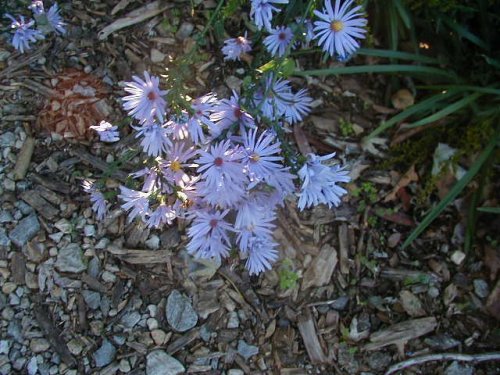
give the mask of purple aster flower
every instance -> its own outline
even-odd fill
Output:
[[[33,19],[26,23],[23,16],[21,16],[19,21],[9,14],[5,14],[5,17],[9,18],[12,22],[10,28],[15,30],[13,38],[11,42],[14,48],[22,53],[26,50],[30,49],[30,43],[34,43],[38,40],[44,39],[43,35],[40,31],[32,29],[34,23]]]
[[[97,220],[102,220],[105,218],[107,211],[107,202],[104,196],[97,188],[94,183],[88,180],[84,180],[82,184],[84,191],[90,194],[90,199],[92,203],[92,210],[95,212]]]
[[[166,224],[171,225],[173,221],[176,217],[176,211],[172,207],[165,204],[161,203],[149,216],[146,221],[147,227],[152,228],[159,228]]]
[[[127,113],[142,122],[152,121],[154,117],[157,117],[160,122],[163,122],[164,114],[166,107],[166,101],[161,97],[169,92],[167,91],[159,90],[159,78],[154,76],[150,76],[148,72],[144,71],[145,81],[136,76],[132,77],[135,82],[126,82],[124,90],[131,94],[123,98],[124,103],[123,108],[129,112]]]
[[[265,79],[264,88],[256,91],[254,95],[254,102],[256,107],[260,109],[262,115],[272,120],[278,119],[286,112],[287,108],[293,100],[293,95],[289,80],[279,79],[275,79],[273,74],[269,74]]]
[[[188,124],[188,118],[187,113],[183,111],[180,116],[174,115],[165,125],[170,133],[172,134],[172,140],[185,140],[189,138],[190,134]]]
[[[243,156],[239,149],[234,146],[229,139],[225,141],[212,145],[207,151],[199,150],[200,158],[194,161],[199,164],[197,171],[202,174],[202,178],[206,181],[208,187],[217,187],[221,185],[221,183],[228,184],[241,185],[246,179],[241,162]]]
[[[37,0],[32,0],[32,4],[27,8],[30,9],[31,9],[34,15],[40,15],[44,13],[45,13],[43,1]]]
[[[273,198],[276,202],[282,204],[278,201],[281,201],[288,195],[295,191],[295,186],[294,181],[296,178],[295,174],[290,173],[290,167],[283,167],[278,169],[272,174],[267,177],[266,182],[271,186],[275,188],[278,196]]]
[[[332,0],[325,0],[325,7],[322,12],[315,10],[314,13],[320,20],[314,22],[314,28],[315,36],[318,40],[318,45],[331,56],[337,56],[343,58],[354,53],[359,47],[359,42],[354,38],[365,39],[367,19],[363,18],[360,12],[362,6],[356,6],[352,7],[354,0],[346,0],[343,3],[339,0],[335,0],[335,5],[332,9]]]
[[[96,130],[98,133],[101,142],[106,142],[110,143],[114,142],[119,141],[119,134],[117,126],[114,126],[108,122],[104,121],[101,121],[99,125],[94,126],[90,126],[90,128]]]
[[[224,47],[222,48],[222,52],[224,55],[224,60],[240,61],[240,56],[245,53],[251,52],[251,42],[247,38],[245,32],[245,36],[240,36],[236,38],[231,38],[224,41]]]
[[[233,208],[242,200],[246,193],[245,189],[242,183],[243,182],[230,180],[224,177],[221,177],[216,184],[209,184],[205,181],[202,181],[197,184],[197,193],[203,201],[213,206],[217,206],[225,208]]]
[[[121,194],[117,196],[125,202],[122,206],[123,209],[127,211],[130,210],[128,217],[128,222],[131,222],[135,217],[140,216],[143,221],[150,211],[149,208],[149,193],[129,189],[123,186],[120,187]]]
[[[153,169],[146,167],[130,175],[134,178],[144,177],[144,182],[141,191],[148,193],[155,191],[160,189],[160,184],[158,178],[158,173]]]
[[[255,24],[259,30],[263,27],[267,30],[271,30],[271,23],[273,12],[279,12],[282,10],[274,6],[273,4],[288,4],[288,0],[251,0],[251,7],[250,16]]]
[[[319,156],[314,154],[308,154],[308,160],[299,171],[298,174],[303,183],[299,195],[298,208],[302,210],[322,203],[326,204],[330,207],[337,206],[341,203],[340,198],[348,192],[336,184],[340,182],[349,182],[350,178],[347,171],[338,165],[329,166],[322,163],[333,158],[335,153],[323,156]]]
[[[235,222],[235,228],[238,232],[237,241],[239,247],[242,252],[247,252],[253,241],[253,237],[262,237],[271,236],[275,226],[273,222],[276,218],[274,211],[268,207],[261,206],[257,200],[249,200],[239,205],[237,209],[237,214]]]
[[[194,100],[193,100],[192,104],[193,114],[189,119],[187,125],[189,133],[191,136],[191,138],[195,144],[204,143],[205,141],[205,136],[203,130],[203,126],[207,126],[208,128],[212,128],[216,125],[210,120],[210,115],[218,101],[214,93],[210,93]]]
[[[61,34],[65,34],[66,30],[65,27],[66,23],[63,20],[59,13],[60,11],[57,3],[54,3],[49,9],[46,14],[49,22],[56,31],[57,32]]]
[[[196,168],[198,164],[187,162],[192,159],[197,155],[197,151],[192,147],[188,147],[184,142],[175,142],[173,146],[169,151],[166,157],[161,163],[162,173],[167,180],[178,185],[182,181],[186,182],[190,180],[191,177],[183,170],[186,168]]]
[[[312,98],[308,94],[307,89],[302,89],[293,95],[290,102],[288,106],[285,107],[285,117],[288,122],[292,124],[298,122],[302,121],[304,116],[306,116],[310,113],[311,109]]]
[[[293,33],[290,27],[280,26],[270,31],[270,35],[264,39],[264,43],[268,52],[273,56],[281,57],[285,55],[285,53],[293,38]]]
[[[250,275],[259,273],[272,268],[272,264],[278,259],[277,243],[273,240],[271,236],[254,236],[249,239],[249,241],[247,253],[248,255],[246,263],[246,267],[248,270]]]
[[[237,93],[233,91],[233,94],[230,99],[222,99],[218,105],[214,107],[213,112],[210,117],[210,120],[216,124],[210,128],[213,139],[217,137],[225,130],[228,129],[235,124],[239,124],[241,132],[248,128],[255,128],[255,121],[253,117],[242,108],[239,102],[239,97]]]
[[[277,170],[282,168],[282,165],[276,162],[280,162],[284,159],[279,155],[281,151],[280,144],[276,139],[274,134],[270,132],[263,132],[257,139],[257,130],[255,129],[243,134],[244,155],[245,156],[243,160],[246,166],[246,170],[252,183],[249,187],[256,184],[260,181],[267,181],[269,176],[276,172]]]
[[[190,240],[187,246],[187,251],[199,258],[215,258],[219,260],[229,255],[230,241],[228,233],[234,230],[231,224],[225,221],[224,217],[228,214],[229,210],[223,211],[215,211],[211,212],[199,211],[195,212],[195,217],[190,226],[187,232]]]
[[[142,127],[138,128],[133,127],[139,132],[136,134],[136,138],[143,137],[141,144],[145,153],[146,153],[150,156],[156,157],[165,152],[172,146],[172,143],[168,136],[169,134],[169,129],[164,128],[164,127],[153,122],[154,123],[145,123]]]

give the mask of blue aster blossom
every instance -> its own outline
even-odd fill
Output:
[[[365,27],[368,21],[361,14],[361,6],[354,6],[354,0],[335,0],[335,4],[332,8],[332,0],[325,0],[324,8],[322,12],[315,10],[314,13],[320,20],[314,22],[314,36],[319,46],[332,57],[337,56],[342,60],[353,54],[360,46],[357,39],[364,39],[366,32]]]
[[[31,48],[30,43],[34,43],[38,40],[44,39],[43,34],[39,31],[32,28],[35,22],[33,20],[25,21],[25,18],[21,15],[17,21],[13,16],[9,14],[5,14],[5,17],[9,18],[12,22],[11,25],[11,29],[15,30],[13,38],[11,42],[14,48],[22,53]]]
[[[259,30],[264,27],[268,31],[272,29],[271,23],[273,15],[273,11],[277,13],[281,11],[281,9],[273,5],[276,4],[288,4],[288,0],[251,0],[251,7],[250,16],[253,21]]]
[[[293,33],[290,27],[280,26],[270,31],[270,35],[264,39],[264,43],[268,52],[273,56],[278,57],[284,56],[293,38]]]

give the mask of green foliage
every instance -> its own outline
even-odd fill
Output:
[[[340,127],[340,132],[343,137],[347,137],[351,136],[355,134],[354,128],[352,123],[342,118],[341,117],[339,125]]]
[[[293,264],[291,260],[285,259],[282,263],[280,268],[278,272],[279,278],[279,285],[280,289],[285,290],[290,289],[296,286],[299,277],[297,273],[293,271]]]

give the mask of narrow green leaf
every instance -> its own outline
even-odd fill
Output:
[[[490,49],[488,45],[488,44],[465,28],[454,21],[448,18],[444,18],[444,20],[449,27],[453,30],[460,36],[468,40],[474,44],[475,44],[481,48],[488,50]]]
[[[408,60],[425,63],[432,64],[440,64],[438,59],[421,55],[404,52],[390,50],[376,49],[365,48],[361,48],[357,50],[357,54],[368,56],[373,56],[378,57],[395,59],[404,60]]]
[[[310,70],[300,71],[295,71],[292,75],[299,76],[325,76],[329,75],[352,74],[377,73],[388,73],[392,74],[397,73],[410,73],[424,75],[432,75],[441,76],[457,80],[457,76],[454,74],[438,68],[412,65],[399,65],[389,64],[387,65],[371,65],[349,66],[336,67],[327,69]]]
[[[416,86],[417,89],[434,90],[441,90],[439,91],[448,90],[453,90],[458,92],[460,91],[464,92],[471,91],[486,94],[500,95],[500,89],[493,87],[484,87],[468,85],[428,85],[420,86]]]
[[[434,220],[462,191],[466,186],[474,177],[478,173],[482,166],[494,150],[498,139],[498,133],[489,143],[469,170],[453,187],[445,197],[439,203],[422,221],[413,231],[405,241],[402,246],[403,249],[412,243]]]
[[[406,125],[405,128],[413,128],[425,125],[439,120],[457,111],[475,101],[478,97],[482,95],[481,93],[475,93],[461,99],[456,102],[451,104],[437,112],[431,115],[411,124]]]
[[[500,207],[478,207],[477,210],[478,211],[486,213],[499,214],[500,214]]]
[[[406,28],[410,30],[412,25],[411,16],[403,3],[399,0],[394,0],[394,3],[401,19],[403,22]]]
[[[424,113],[430,110],[436,106],[438,102],[451,97],[457,93],[450,91],[446,92],[437,94],[420,102],[409,107],[403,111],[384,122],[372,132],[365,138],[367,140],[377,136],[389,128],[409,117],[417,113]]]

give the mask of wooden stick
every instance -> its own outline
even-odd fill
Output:
[[[473,362],[496,361],[500,361],[500,352],[489,352],[491,353],[475,354],[447,353],[434,354],[417,357],[406,360],[396,364],[390,367],[385,373],[385,375],[390,375],[396,372],[412,366],[419,365],[432,361],[449,361],[451,360],[456,361]]]

